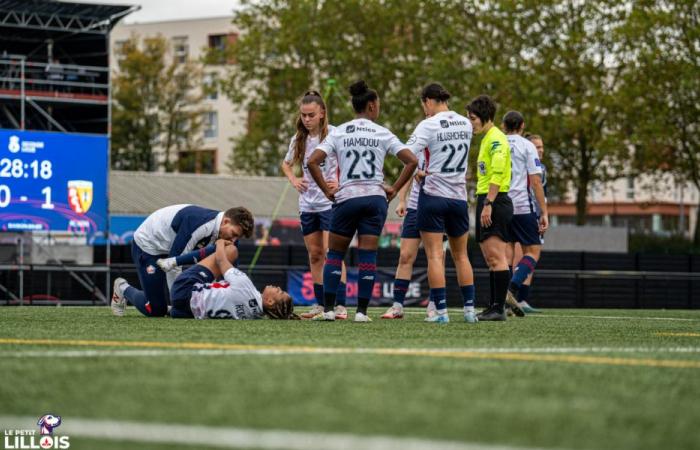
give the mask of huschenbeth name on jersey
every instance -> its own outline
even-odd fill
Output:
[[[458,131],[452,132],[449,131],[445,132],[437,132],[437,139],[439,142],[443,142],[455,140],[464,140],[468,142],[471,140],[471,133],[464,131]]]
[[[379,147],[380,143],[379,139],[362,137],[358,137],[354,138],[343,138],[343,147],[355,147],[359,146],[364,147]]]

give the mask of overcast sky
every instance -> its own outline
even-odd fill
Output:
[[[76,0],[80,2],[127,5],[141,5],[140,10],[127,16],[124,20],[125,23],[144,22],[149,22],[178,19],[198,18],[207,17],[231,15],[233,9],[238,2],[235,0]]]

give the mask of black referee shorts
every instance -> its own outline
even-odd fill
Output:
[[[491,216],[492,222],[491,226],[486,228],[482,227],[480,219],[484,205],[483,204],[487,194],[477,195],[477,205],[475,221],[476,223],[476,240],[480,243],[493,236],[499,237],[503,242],[511,242],[510,227],[514,211],[513,205],[508,193],[500,192],[492,204],[492,212]]]

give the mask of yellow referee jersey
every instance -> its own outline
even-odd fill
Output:
[[[511,173],[511,156],[510,147],[506,135],[494,125],[485,135],[481,141],[477,164],[477,195],[488,193],[490,184],[496,184],[500,186],[499,192],[508,192],[510,187]]]

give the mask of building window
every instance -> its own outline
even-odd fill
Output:
[[[195,151],[187,151],[179,153],[178,168],[180,173],[191,173],[212,174],[216,174],[216,160],[217,150],[197,150]]]
[[[627,176],[627,187],[626,198],[630,200],[634,200],[635,196],[635,178],[631,176]]]
[[[181,64],[186,62],[188,58],[189,53],[188,38],[185,36],[172,37],[174,56],[176,62]]]
[[[215,73],[207,73],[204,77],[204,84],[203,88],[204,94],[207,99],[214,100],[218,99],[218,75]]]
[[[237,38],[237,33],[229,33],[225,34],[208,35],[208,44],[209,48],[214,54],[214,64],[222,64],[226,63],[233,64],[233,60],[229,58],[227,60],[225,53],[227,47],[235,42]]]
[[[218,135],[218,113],[215,111],[209,111],[204,114],[204,138],[216,138]]]

